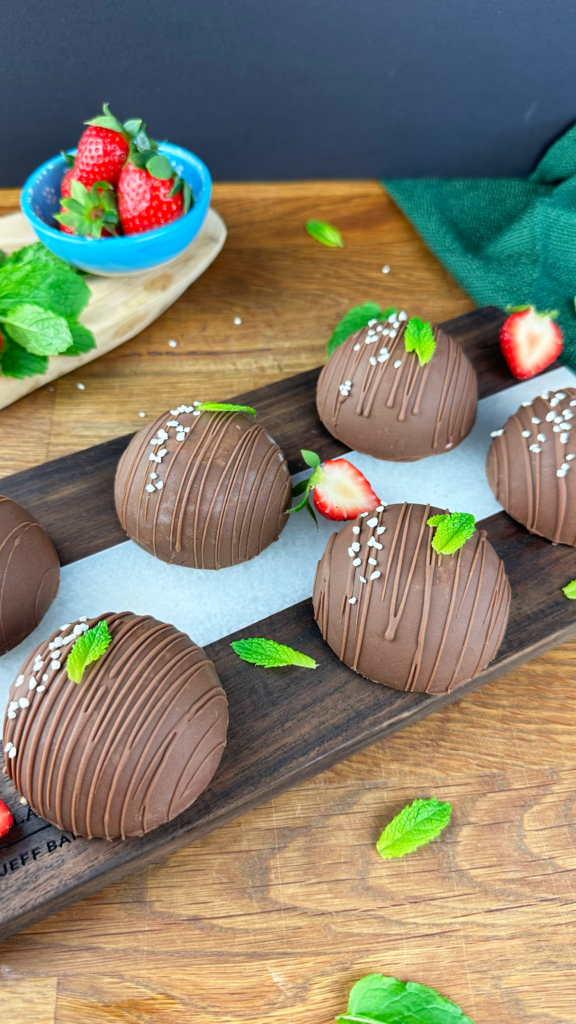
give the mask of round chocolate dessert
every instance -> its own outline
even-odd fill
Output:
[[[405,335],[407,324],[406,313],[401,313],[385,322],[371,321],[368,326],[353,334],[334,351],[321,373],[317,385],[317,407],[319,416],[330,433],[354,450],[385,460],[402,462],[413,461],[454,449],[468,435],[475,421],[477,404],[477,384],[474,370],[459,346],[437,326],[431,327],[435,348],[429,360],[422,365],[417,351],[406,351]]]
[[[576,546],[576,451],[576,430],[574,417],[576,412],[576,388],[565,388],[557,391],[545,391],[531,402],[522,403],[517,412],[510,417],[503,428],[493,431],[493,440],[487,456],[486,473],[492,492],[508,514],[527,528],[529,532],[542,536],[554,542]]]
[[[173,409],[136,434],[120,461],[116,475],[115,498],[118,516],[129,537],[147,551],[165,562],[203,569],[217,569],[241,563],[253,558],[278,538],[288,519],[285,513],[291,502],[291,480],[284,454],[250,413],[235,411],[197,411],[194,404]]]
[[[60,565],[56,551],[45,530],[25,509],[8,497],[0,496],[0,655],[14,648],[36,628],[57,595],[60,577]]]
[[[479,673],[496,654],[506,628],[511,593],[503,564],[482,531],[475,530],[467,541],[452,555],[438,555],[432,545],[434,528],[426,524],[429,518],[443,511],[429,506],[405,503],[383,507],[346,525],[340,532],[332,535],[317,568],[313,592],[314,614],[325,640],[344,663],[369,679],[397,689],[433,693],[447,693]]]
[[[6,768],[16,787],[35,812],[59,828],[90,837],[114,838],[141,835],[177,816],[194,802],[212,778],[225,748],[228,718],[226,697],[214,667],[203,650],[172,625],[124,611],[65,625],[33,650],[11,687],[3,727]]]

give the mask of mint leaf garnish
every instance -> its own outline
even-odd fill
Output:
[[[436,798],[414,800],[412,804],[408,805],[386,826],[376,845],[378,853],[384,858],[401,857],[415,850],[437,836],[449,823],[451,811],[451,803],[440,803]]]
[[[573,580],[567,584],[562,590],[566,597],[570,599],[576,599],[576,580]]]
[[[53,312],[38,305],[30,303],[25,303],[15,306],[5,312],[0,312],[0,320],[9,326],[9,332],[14,341],[35,355],[52,355],[64,352],[72,343],[72,334],[65,318]]]
[[[378,305],[372,302],[367,302],[349,310],[336,326],[327,345],[327,352],[328,356],[352,334],[367,326],[370,320],[374,319],[384,321],[397,310],[391,306],[382,312]]]
[[[336,1017],[338,1024],[345,1022],[363,1022],[363,1024],[473,1024],[472,1020],[454,1003],[444,998],[434,989],[415,982],[405,982],[378,974],[371,974],[360,979],[350,990],[347,1013]]]
[[[72,335],[72,344],[63,354],[69,356],[82,354],[96,348],[96,343],[92,332],[82,324],[75,320],[69,319],[68,325]]]
[[[74,644],[67,658],[66,666],[68,678],[76,683],[80,683],[85,669],[87,665],[98,660],[105,652],[112,641],[106,620],[101,620],[96,626],[80,635]]]
[[[455,512],[455,513],[440,514],[430,517],[427,521],[428,526],[436,527],[436,532],[432,540],[432,546],[437,553],[451,555],[461,547],[473,535],[475,528],[475,519],[472,514]]]
[[[407,352],[415,351],[418,357],[421,366],[429,362],[435,350],[436,345],[432,328],[430,323],[425,322],[418,318],[411,318],[407,323],[404,338],[405,348]]]
[[[0,364],[2,375],[14,379],[23,379],[40,374],[46,374],[48,367],[48,357],[35,355],[27,351],[11,339],[5,325],[0,323],[0,334],[2,334],[2,347],[0,353]]]
[[[328,247],[344,247],[344,242],[340,233],[336,228],[326,222],[311,220],[306,222],[305,229],[310,236],[317,241]]]
[[[249,414],[256,417],[257,413],[253,408],[247,406],[237,405],[226,403],[204,402],[195,407],[197,412],[210,411],[219,411],[242,412]]]
[[[243,660],[262,667],[277,667],[291,665],[314,669],[318,666],[312,658],[276,641],[259,638],[254,639],[245,639],[231,642],[231,646],[239,657]]]

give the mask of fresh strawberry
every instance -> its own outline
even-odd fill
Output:
[[[353,520],[362,513],[371,511],[380,504],[380,500],[363,474],[346,459],[329,460],[321,465],[319,457],[312,452],[303,449],[302,453],[305,463],[315,470],[309,479],[296,485],[293,490],[293,495],[304,494],[303,498],[297,506],[288,511],[293,512],[306,507],[315,520],[314,513],[309,503],[309,493],[313,491],[313,503],[318,512],[326,518],[335,521]]]
[[[130,121],[123,125],[109,111],[106,102],[103,106],[103,114],[86,123],[88,126],[79,140],[75,161],[74,177],[89,189],[98,181],[106,181],[113,185],[117,184],[121,171],[129,155],[131,138],[129,129],[139,128],[141,122]]]
[[[527,379],[540,372],[557,359],[563,347],[563,337],[560,329],[554,320],[558,313],[554,311],[538,313],[533,306],[509,308],[510,315],[501,328],[500,337],[501,350],[513,375],[519,379]]]
[[[0,837],[4,836],[14,824],[13,816],[9,809],[4,802],[0,799]]]
[[[62,180],[60,188],[60,193],[62,198],[69,198],[71,195],[71,185],[73,180],[77,180],[74,176],[74,166],[71,166],[65,174]]]
[[[120,220],[124,234],[128,235],[146,232],[170,223],[187,212],[193,204],[193,196],[190,187],[172,167],[167,157],[159,152],[158,143],[148,138],[142,125],[133,140],[129,161],[123,169],[118,182],[118,195]]]
[[[108,182],[102,181],[96,182],[89,190],[73,176],[65,186],[71,192],[70,196],[61,199],[61,213],[54,216],[61,230],[67,233],[96,239],[117,234],[118,215],[115,196],[112,186]],[[67,172],[65,178],[71,173]]]

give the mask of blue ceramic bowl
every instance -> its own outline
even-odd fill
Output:
[[[82,270],[99,275],[132,275],[164,264],[172,260],[185,250],[200,231],[209,207],[211,192],[211,177],[207,168],[199,158],[183,148],[167,143],[160,143],[160,152],[166,155],[175,169],[191,187],[195,204],[188,213],[162,228],[140,234],[95,240],[69,235],[60,231],[53,215],[59,212],[60,182],[68,168],[62,155],[56,156],[39,167],[27,180],[22,191],[21,208],[41,242],[57,256]]]

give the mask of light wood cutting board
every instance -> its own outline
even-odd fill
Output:
[[[108,277],[87,275],[85,279],[92,293],[91,301],[78,319],[94,333],[98,347],[80,356],[54,356],[50,358],[47,373],[22,380],[0,377],[0,409],[4,408],[32,391],[110,351],[140,332],[163,313],[207,268],[220,252],[226,238],[226,225],[215,209],[210,209],[200,232],[191,244],[179,257],[165,265],[133,277]],[[38,241],[37,237],[22,212],[0,217],[0,249],[7,253]]]

